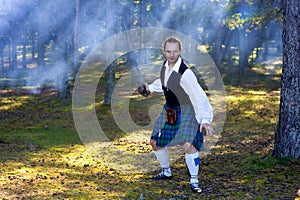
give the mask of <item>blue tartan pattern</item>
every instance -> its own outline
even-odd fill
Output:
[[[155,140],[158,147],[164,147],[171,146],[180,145],[186,142],[192,143],[198,151],[202,150],[203,142],[203,136],[199,129],[199,125],[195,117],[194,109],[191,105],[181,106],[176,107],[177,112],[178,116],[177,123],[173,125],[166,122],[166,109],[167,105],[165,104],[162,111],[157,119],[153,130],[151,139]]]

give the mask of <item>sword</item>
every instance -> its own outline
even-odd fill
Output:
[[[133,50],[133,48],[132,43],[130,38],[125,24],[123,20],[123,25],[125,33],[126,33],[126,37],[129,44],[130,50],[131,50],[133,54],[132,53],[132,57],[134,64],[134,66],[137,72],[140,83],[140,86],[138,88],[138,92],[144,96],[147,97],[150,93],[146,88],[145,83],[143,77],[139,68],[136,59],[137,61],[135,53]]]
[[[133,54],[134,58],[132,58],[134,62],[134,65],[136,69],[140,82],[140,83],[144,83],[144,80],[141,73],[139,68],[137,64],[136,57],[135,53],[133,52]],[[133,49],[132,43],[130,38],[125,24],[123,20],[124,32],[125,30],[127,40],[129,44],[130,50],[133,51]]]

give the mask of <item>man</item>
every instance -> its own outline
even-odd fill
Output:
[[[151,177],[156,180],[167,179],[173,178],[170,166],[169,157],[167,146],[183,144],[185,155],[185,159],[190,175],[190,185],[193,192],[200,193],[202,190],[199,185],[198,175],[200,162],[199,151],[203,144],[203,139],[202,130],[205,129],[207,135],[212,135],[214,131],[210,124],[213,119],[213,114],[211,105],[205,93],[199,84],[195,75],[184,62],[181,56],[182,45],[179,39],[175,37],[170,37],[165,40],[163,47],[163,52],[166,59],[162,67],[160,74],[160,78],[155,81],[151,85],[145,84],[139,88],[139,92],[145,96],[152,92],[163,92],[165,96],[166,102],[161,113],[156,121],[151,138],[150,143],[154,151],[154,153],[162,168],[160,173]]]

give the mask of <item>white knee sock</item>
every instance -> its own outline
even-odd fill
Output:
[[[154,153],[156,156],[156,157],[162,168],[167,169],[168,169],[167,172],[170,173],[165,175],[171,175],[171,171],[170,167],[169,156],[168,152],[166,148],[164,148],[157,151],[154,151]]]
[[[197,152],[190,154],[186,153],[185,155],[185,159],[188,169],[190,173],[191,178],[190,179],[190,183],[198,183],[198,175],[200,163],[200,159],[199,157],[198,150]]]

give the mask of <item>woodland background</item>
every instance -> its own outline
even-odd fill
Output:
[[[299,159],[287,158],[274,158],[272,154],[279,115],[280,91],[283,62],[283,29],[284,21],[283,12],[286,5],[281,1],[244,0],[240,1],[151,0],[126,0],[92,0],[88,1],[78,0],[70,1],[54,0],[50,1],[42,0],[0,0],[0,134],[0,199],[207,199],[295,199],[300,193],[300,184]],[[212,152],[201,160],[200,181],[204,192],[199,195],[191,194],[187,183],[188,177],[183,156],[174,163],[174,179],[166,182],[154,182],[148,179],[153,173],[128,172],[109,167],[98,157],[94,157],[87,152],[77,133],[72,114],[72,94],[77,72],[89,53],[102,42],[111,37],[126,30],[143,28],[144,27],[158,27],[171,29],[187,35],[204,47],[215,63],[222,77],[226,92],[227,109],[225,125],[220,138]],[[110,105],[111,95],[115,83],[123,74],[134,66],[133,52],[128,52],[111,64],[106,73],[106,80],[99,83],[96,94],[96,110],[99,122],[110,140],[123,151],[141,155],[151,152],[148,142],[149,138],[135,137],[120,130],[114,120]],[[131,116],[140,124],[150,123],[147,108],[162,97],[154,95],[146,99],[134,93],[131,102]],[[161,61],[161,50],[155,50],[150,62]]]

